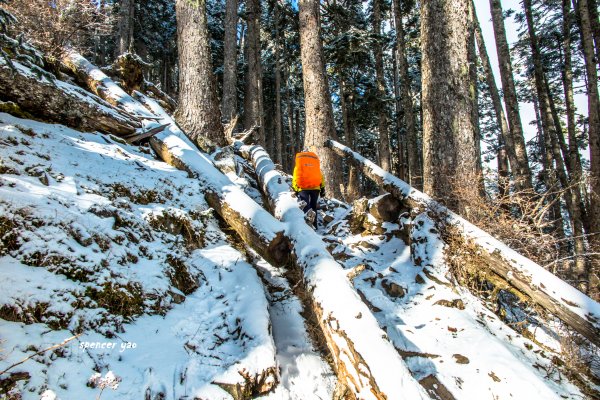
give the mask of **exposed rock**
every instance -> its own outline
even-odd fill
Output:
[[[383,288],[389,296],[396,298],[400,297],[401,298],[405,296],[406,295],[406,291],[404,288],[388,279],[383,279],[381,283],[381,284]]]
[[[470,362],[470,360],[466,357],[460,354],[453,354],[453,356],[455,359],[456,363],[461,364],[469,364]]]
[[[442,299],[434,303],[434,305],[439,305],[447,307],[456,308],[460,310],[464,310],[465,308],[463,301],[460,299],[456,299],[451,301]]]

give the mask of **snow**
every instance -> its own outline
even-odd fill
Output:
[[[578,388],[569,382],[553,365],[550,350],[539,346],[510,328],[470,293],[456,286],[448,279],[449,273],[440,256],[443,248],[441,241],[430,229],[434,226],[433,221],[421,213],[413,222],[414,237],[423,239],[419,245],[411,248],[395,237],[389,240],[373,235],[350,235],[343,225],[332,234],[343,242],[335,251],[351,256],[344,264],[349,269],[359,264],[367,264],[367,269],[354,280],[354,285],[379,312],[374,313],[380,326],[384,327],[394,346],[407,354],[405,358],[411,373],[419,380],[433,374],[456,399],[490,398],[507,399],[513,398],[554,399],[583,397]],[[406,296],[395,298],[389,295],[381,284],[385,280],[398,284],[406,290]],[[459,299],[464,303],[464,310],[434,304],[441,300],[451,301]],[[560,350],[560,338],[551,331],[544,344]],[[417,250],[414,256],[421,259],[421,266],[416,265],[411,256],[411,250]],[[469,363],[459,364],[455,355],[466,357]],[[536,332],[536,340],[544,336]],[[419,284],[417,274],[424,280]],[[376,246],[377,250],[367,250]],[[496,382],[492,376],[501,380]]]
[[[59,350],[46,352],[14,369],[29,371],[32,379],[20,384],[23,398],[94,398],[100,391],[85,385],[95,373],[112,382],[111,373],[123,379],[114,390],[108,384],[101,396],[107,399],[138,399],[141,393],[163,393],[169,399],[210,394],[208,398],[232,398],[217,383],[233,385],[245,383],[240,371],[252,377],[269,369],[273,371],[262,384],[273,385],[277,376],[269,307],[263,286],[255,270],[228,241],[204,200],[202,184],[185,173],[158,161],[137,147],[124,145],[93,133],[83,134],[62,126],[19,119],[6,114],[0,114],[0,165],[4,172],[0,177],[0,214],[17,225],[16,245],[4,251],[0,259],[0,310],[1,370],[31,354],[32,349],[41,350],[56,344],[78,332],[82,335]],[[204,231],[204,245],[187,248],[177,234],[151,228],[152,219],[166,214],[188,219],[194,228]],[[131,298],[142,296],[136,312],[120,314],[117,308],[94,294],[105,289],[107,284]],[[183,262],[198,288],[186,295],[170,280],[169,255]]]
[[[271,289],[270,301],[271,305],[269,310],[273,327],[273,337],[277,350],[277,360],[280,367],[280,383],[271,394],[261,397],[267,399],[282,400],[331,399],[336,385],[336,378],[331,368],[314,349],[301,316],[303,309],[300,300],[292,293],[292,289],[287,281],[283,276],[284,269],[277,269],[264,262],[259,262],[258,266],[262,278]]]

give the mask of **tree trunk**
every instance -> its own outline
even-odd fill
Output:
[[[582,175],[581,159],[578,149],[578,143],[576,135],[575,107],[573,85],[572,59],[571,40],[571,0],[562,0],[563,22],[563,59],[564,67],[562,73],[562,79],[565,96],[565,103],[567,119],[567,128],[569,143],[569,149],[570,157],[569,157],[571,173],[573,174],[573,180],[578,183]]]
[[[595,46],[596,63],[600,63],[600,22],[598,12],[597,0],[587,0],[587,4],[589,12],[590,26]]]
[[[413,97],[411,89],[411,85],[406,52],[404,26],[402,19],[401,1],[394,0],[395,21],[397,32],[396,40],[397,48],[397,58],[400,83],[400,92],[402,104],[404,127],[406,131],[409,178],[408,182],[414,187],[420,190],[422,189],[423,172],[420,154],[422,153],[419,147],[418,142],[415,115],[413,109]]]
[[[498,180],[497,182],[499,195],[501,198],[506,196],[508,193],[509,167],[509,162],[503,135],[498,135],[497,163],[498,176]]]
[[[226,0],[226,8],[224,28],[224,55],[223,78],[222,115],[225,123],[229,123],[237,114],[237,48],[238,4],[238,0]]]
[[[324,142],[328,139],[338,139],[334,125],[333,112],[325,68],[320,29],[320,2],[316,0],[299,0],[300,41],[305,101],[305,119],[306,127],[304,139],[304,146],[314,146],[321,162],[321,167],[328,192],[335,198],[341,198],[340,182],[340,162],[331,151],[324,147]]]
[[[266,139],[263,115],[264,109],[261,58],[260,29],[260,4],[259,0],[247,0],[246,5],[247,30],[246,35],[247,72],[246,77],[246,87],[244,103],[244,127],[246,130],[256,128],[257,130],[256,138],[259,145],[266,146]]]
[[[469,77],[471,84],[470,96],[473,104],[472,109],[473,139],[475,147],[476,161],[476,176],[478,185],[478,189],[483,198],[485,195],[485,187],[483,173],[481,150],[481,134],[479,122],[479,95],[478,60],[476,48],[475,29],[476,20],[475,7],[472,1],[468,1],[469,15],[469,22],[470,20],[468,35],[468,53]]]
[[[141,128],[141,123],[130,115],[115,108],[96,97],[86,92],[82,92],[80,88],[64,82],[59,86],[36,77],[35,73],[31,72],[27,74],[22,71],[27,67],[21,66],[16,70],[11,69],[7,64],[0,65],[0,100],[14,102],[23,113],[23,117],[28,117],[27,113],[49,121],[64,124],[72,128],[83,131],[98,131],[119,136],[135,135],[136,129]],[[13,64],[18,64],[13,59]]]
[[[120,0],[117,24],[117,36],[115,52],[115,58],[125,53],[129,52],[133,44],[135,7],[135,0]]]
[[[223,146],[227,144],[221,120],[221,116],[216,89],[216,84],[213,72],[206,13],[206,5],[205,0],[199,0],[192,2],[188,0],[176,0],[177,34],[179,57],[179,106],[175,115],[177,122],[190,138],[194,142],[203,150],[210,152],[217,146]]]
[[[246,146],[239,148],[244,157],[253,162],[261,188],[269,202],[272,211],[288,228],[286,235],[293,239],[294,266],[288,273],[288,279],[303,285],[305,309],[313,313],[332,358],[334,367],[339,380],[349,391],[347,399],[428,399],[429,397],[412,376],[398,353],[387,339],[370,310],[361,300],[347,278],[346,273],[330,254],[321,238],[305,223],[303,213],[298,207],[284,176],[278,173],[268,155],[263,149],[257,146]],[[335,296],[331,296],[331,289],[335,287]]]
[[[439,222],[447,232],[450,226],[456,231],[454,239],[462,238],[466,245],[453,247],[457,253],[447,250],[446,257],[451,258],[456,257],[455,262],[467,261],[480,269],[485,269],[487,273],[496,275],[504,280],[506,284],[526,295],[531,303],[536,304],[553,314],[597,346],[600,345],[600,304],[591,299],[532,261],[516,252],[421,192],[417,191],[406,183],[382,170],[381,168],[345,146],[333,141],[328,141],[327,145],[339,154],[359,166],[364,174],[397,198],[413,210],[430,210],[440,218]],[[474,253],[476,260],[468,260]]]
[[[478,185],[463,184],[476,178],[477,170],[477,158],[475,140],[475,128],[473,124],[473,104],[472,95],[475,83],[471,81],[470,71],[467,65],[469,58],[469,48],[472,43],[469,37],[472,22],[469,17],[469,0],[432,0],[421,3],[422,22],[421,27],[422,48],[423,118],[424,191],[459,212],[465,211],[470,200],[479,198]]]
[[[355,148],[355,135],[353,113],[354,91],[352,87],[349,94],[344,75],[340,74],[340,99],[345,139],[346,144],[351,148]],[[357,170],[355,166],[349,165],[348,182],[345,188],[344,195],[345,200],[350,203],[360,197],[360,184]]]
[[[510,162],[512,169],[515,170],[519,164],[514,149],[514,144],[512,141],[512,136],[509,130],[501,100],[493,73],[493,71],[477,16],[474,16],[475,32],[475,36],[481,62],[486,76],[486,80],[496,117],[496,121],[500,131],[498,155],[498,169],[500,182],[499,183],[501,191],[505,192],[508,175],[508,170],[506,162]],[[511,146],[507,146],[506,143],[511,143]]]
[[[392,50],[393,72],[394,104],[395,102],[394,116],[396,128],[395,132],[397,140],[397,155],[398,161],[395,170],[398,176],[405,181],[409,180],[407,172],[406,153],[406,140],[402,125],[402,108],[400,90],[399,73],[397,57],[398,57],[397,45],[395,43]]]
[[[391,171],[391,165],[390,144],[388,126],[387,104],[385,100],[387,96],[384,71],[382,46],[381,41],[381,0],[373,0],[372,30],[377,39],[374,44],[373,54],[374,53],[376,75],[377,93],[378,97],[377,101],[378,115],[379,139],[379,157],[381,166],[387,171]]]
[[[572,23],[571,14],[571,4],[570,0],[562,0],[563,14],[563,57],[564,67],[562,73],[563,86],[565,94],[565,103],[567,118],[568,146],[571,180],[573,187],[573,191],[579,196],[579,208],[581,211],[581,217],[584,222],[589,220],[585,212],[584,200],[587,195],[581,191],[583,174],[578,142],[576,134],[575,108],[574,97],[572,65],[571,36],[571,27]],[[585,251],[585,242],[583,237],[577,238],[577,234],[574,230],[575,250],[576,254],[583,254]],[[583,262],[578,258],[575,262],[580,263]],[[586,227],[584,223],[582,229],[585,231]],[[580,235],[585,234],[582,231]]]
[[[572,190],[565,168],[564,161],[562,157],[558,137],[562,132],[557,132],[561,125],[557,127],[553,118],[549,91],[542,65],[541,55],[539,49],[537,37],[533,23],[533,18],[531,0],[524,0],[524,6],[528,27],[532,57],[534,65],[536,87],[539,98],[542,128],[550,140],[546,140],[546,145],[551,147],[551,152],[556,164],[556,172],[565,193],[565,199],[573,231],[581,232],[582,228],[580,202],[577,192]],[[576,263],[575,276],[576,286],[585,293],[588,293],[589,287],[589,272],[583,260],[580,262]],[[556,217],[558,221],[562,220],[560,213]]]
[[[286,99],[287,123],[288,127],[289,140],[287,143],[286,160],[286,165],[285,170],[290,173],[292,172],[296,146],[296,143],[299,139],[294,129],[294,110],[290,93],[291,91],[290,83],[289,68],[286,68],[286,89],[285,93]]]
[[[506,138],[507,149],[509,153],[509,157],[514,160],[514,165],[511,164],[512,171],[514,176],[517,189],[519,190],[532,188],[532,179],[530,171],[519,110],[519,105],[513,77],[512,65],[508,43],[506,37],[503,12],[500,0],[490,0],[490,6],[494,30],[504,97],[508,118],[509,129],[511,138]]]
[[[275,145],[275,162],[281,165],[283,161],[284,152],[283,139],[282,141],[283,135],[281,104],[281,68],[280,55],[281,57],[280,47],[281,39],[279,26],[280,22],[280,11],[278,2],[275,2],[274,7],[275,17],[275,48],[274,52],[275,62],[275,89],[276,93],[275,100],[275,135],[274,139]]]
[[[590,237],[589,239],[591,252],[596,254],[592,256],[592,267],[590,272],[590,276],[594,281],[591,286],[595,292],[594,295],[598,297],[598,283],[597,278],[600,268],[600,258],[596,253],[600,253],[600,99],[598,89],[598,78],[594,56],[594,50],[588,4],[587,0],[579,0],[578,5],[582,31],[582,38],[587,76],[588,111],[589,123],[590,164],[590,176],[591,182],[590,205],[588,217],[590,221]]]

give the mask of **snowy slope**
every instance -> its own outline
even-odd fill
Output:
[[[404,220],[413,224],[415,241],[421,236],[427,238],[426,244],[415,248],[420,252],[415,258],[420,260],[418,266],[411,257],[410,248],[399,237],[400,225],[387,223],[387,235],[364,234],[350,235],[347,224],[340,216],[330,224],[332,231],[322,230],[334,253],[349,269],[361,264],[367,268],[354,279],[354,285],[368,303],[392,342],[405,359],[413,375],[427,387],[432,398],[451,399],[576,399],[587,398],[580,389],[569,381],[562,370],[553,363],[561,348],[560,330],[545,330],[540,327],[534,334],[536,341],[544,344],[544,348],[515,331],[484,306],[481,300],[451,282],[442,258],[443,244],[435,233],[433,222],[422,213],[412,221]]]
[[[0,371],[36,352],[77,334],[82,336],[60,348],[43,353],[8,371],[27,371],[32,378],[20,382],[15,390],[27,399],[37,399],[46,391],[46,398],[76,399],[93,398],[102,390],[87,383],[97,372],[104,378],[110,371],[122,380],[115,391],[108,386],[102,393],[102,399],[179,398],[231,399],[227,390],[251,378],[259,381],[257,386],[264,391],[274,386],[279,378],[275,344],[271,332],[271,314],[279,317],[283,324],[297,327],[296,342],[286,344],[290,356],[296,347],[296,359],[287,363],[297,371],[281,373],[284,379],[302,381],[305,392],[312,386],[316,398],[329,397],[335,383],[329,368],[311,348],[296,305],[270,310],[263,284],[243,253],[234,247],[203,199],[201,184],[176,169],[155,160],[150,153],[97,134],[80,133],[62,126],[39,123],[0,114],[0,318]],[[294,383],[277,388],[288,393],[278,398],[311,398],[303,395],[292,397]]]

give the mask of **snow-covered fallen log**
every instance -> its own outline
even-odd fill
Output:
[[[447,232],[449,227],[460,236],[466,247],[459,252],[447,252],[446,258],[455,257],[463,258],[464,264],[473,263],[467,257],[475,257],[478,261],[478,268],[485,268],[525,295],[533,302],[553,314],[573,329],[588,339],[592,343],[600,347],[600,305],[584,294],[532,261],[526,258],[429,197],[355,152],[340,143],[330,140],[325,145],[352,162],[360,168],[364,174],[387,191],[412,208],[432,211],[443,219]]]
[[[128,135],[135,134],[137,128],[141,126],[139,122],[125,115],[100,99],[84,91],[77,87],[58,80],[50,80],[51,75],[43,76],[17,61],[12,61],[12,69],[4,59],[0,57],[0,99],[4,101],[11,101],[17,104],[22,111],[50,121],[62,123],[73,128],[85,131],[97,131],[119,135]]]
[[[168,124],[166,128],[151,139],[152,146],[162,159],[168,163],[187,172],[202,181],[207,190],[204,194],[208,203],[242,238],[249,246],[253,248],[264,258],[275,265],[284,265],[289,257],[289,243],[283,234],[283,226],[217,169],[209,158],[203,155],[158,103],[139,92],[135,92],[137,100],[128,94],[98,68],[73,50],[66,50],[62,61],[88,85],[96,94],[110,103],[141,119],[150,129],[158,125]]]
[[[387,339],[386,334],[380,328],[371,312],[354,290],[343,269],[331,256],[322,240],[304,221],[304,216],[285,179],[277,170],[266,152],[259,146],[244,146],[238,143],[237,150],[254,164],[261,187],[266,195],[274,215],[286,225],[285,233],[291,240],[295,264],[307,290],[307,301],[312,312],[316,315],[319,326],[333,359],[338,379],[346,385],[353,395],[360,399],[425,399],[429,398],[421,386],[411,375],[399,354]]]

